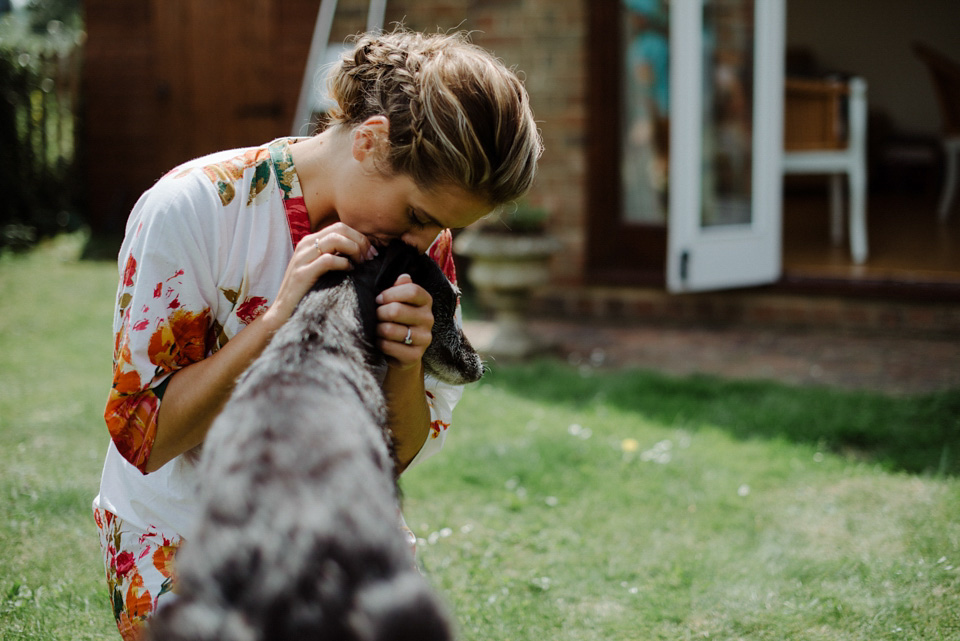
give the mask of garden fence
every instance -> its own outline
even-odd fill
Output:
[[[0,196],[0,248],[29,246],[39,238],[77,225],[80,217],[80,182],[78,172],[80,88],[83,33],[67,30],[57,23],[51,23],[47,35],[19,34],[0,38]]]

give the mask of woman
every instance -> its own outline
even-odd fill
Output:
[[[132,638],[173,585],[172,560],[181,539],[188,538],[196,516],[194,458],[188,453],[201,443],[241,372],[255,359],[320,275],[373,257],[378,248],[396,237],[431,254],[452,278],[450,230],[470,225],[493,208],[523,195],[532,183],[541,146],[524,87],[513,72],[459,34],[431,36],[397,30],[392,34],[360,36],[354,49],[332,73],[331,88],[336,105],[328,128],[312,138],[277,140],[261,147],[217,153],[185,164],[167,174],[138,201],[130,217],[119,258],[120,275],[115,322],[114,378],[105,414],[111,438],[99,494],[94,503],[115,615],[123,638]],[[438,451],[461,391],[424,378],[421,361],[433,324],[430,295],[404,275],[378,298],[378,345],[390,362],[383,385],[401,468]]]

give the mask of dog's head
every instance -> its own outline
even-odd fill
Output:
[[[463,384],[477,381],[482,377],[484,369],[481,359],[457,324],[455,318],[459,293],[431,258],[399,240],[395,240],[381,250],[377,258],[358,265],[350,274],[357,292],[360,308],[360,316],[367,336],[371,341],[375,337],[376,319],[376,295],[393,285],[401,274],[409,274],[414,282],[422,287],[431,295],[434,320],[431,343],[423,357],[425,371],[439,380],[452,384]]]

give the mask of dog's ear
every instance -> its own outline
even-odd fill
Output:
[[[380,267],[376,277],[375,289],[378,293],[393,286],[399,276],[405,273],[409,274],[413,271],[421,256],[417,249],[399,240],[394,240],[384,248],[380,250]]]
[[[339,275],[341,279],[347,275],[351,278],[357,295],[359,316],[366,340],[371,344],[375,343],[377,319],[375,297],[394,284],[399,275],[410,271],[409,266],[417,257],[418,253],[416,249],[397,239],[381,250],[376,258],[354,265],[352,272],[329,272]]]
[[[395,240],[381,250],[376,260],[379,264],[373,287],[374,295],[392,286],[400,275],[406,273],[430,294],[433,300],[432,311],[434,317],[433,340],[423,356],[425,371],[439,380],[453,384],[462,384],[476,381],[482,377],[484,369],[480,358],[458,325],[455,317],[459,293],[432,258],[401,241]],[[364,262],[356,271],[361,272],[368,265]]]
[[[415,282],[428,291],[433,299],[432,310],[434,321],[432,340],[423,357],[425,371],[439,380],[452,384],[463,384],[477,381],[482,377],[484,370],[481,358],[474,349],[458,324],[456,316],[459,292],[447,278],[437,264],[428,255],[419,255],[415,265],[410,271]]]
[[[358,641],[453,641],[452,628],[447,615],[436,596],[419,574],[409,572],[387,582],[379,582],[360,591],[356,597],[354,610],[349,617],[349,624]]]

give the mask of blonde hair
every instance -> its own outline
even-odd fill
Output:
[[[408,176],[426,191],[441,185],[455,185],[498,206],[526,194],[534,179],[542,145],[529,103],[529,97],[520,79],[487,51],[469,42],[466,33],[428,35],[399,29],[391,33],[359,35],[353,52],[346,54],[330,78],[331,94],[337,105],[329,114],[331,125],[356,126],[373,116],[383,115],[389,120],[388,170]]]

